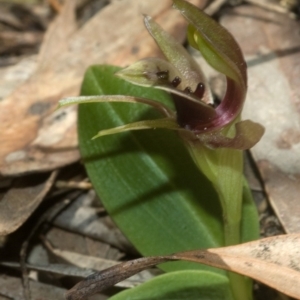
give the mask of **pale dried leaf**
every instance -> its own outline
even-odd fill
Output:
[[[36,73],[41,73],[47,71],[47,66],[51,70],[53,61],[56,57],[62,53],[66,52],[71,36],[76,32],[77,26],[75,17],[76,1],[70,0],[66,0],[62,10],[59,15],[45,34],[42,46],[41,47],[38,58],[38,72]]]
[[[9,26],[15,28],[19,30],[24,30],[22,22],[17,18],[15,14],[14,15],[10,9],[9,8],[11,7],[4,5],[1,8],[0,15],[0,19],[1,23],[7,24]]]
[[[38,206],[44,198],[52,186],[57,175],[57,171],[53,171],[51,175],[41,176],[28,176],[20,178],[14,180],[12,186],[2,199],[0,203],[0,235],[6,235],[14,231],[23,224]]]
[[[45,248],[42,244],[36,244],[38,245],[34,245],[28,252],[26,261],[28,264],[35,265],[46,265],[50,264],[50,259],[48,251]]]
[[[56,22],[49,30],[40,55],[41,59],[47,57],[46,61],[39,65],[35,74],[9,96],[0,103],[0,126],[1,138],[0,161],[0,175],[15,175],[35,171],[52,170],[78,160],[76,125],[76,107],[63,109],[58,112],[54,112],[59,99],[68,96],[74,96],[78,95],[81,82],[85,71],[89,65],[105,63],[124,66],[144,57],[157,55],[158,49],[144,28],[142,20],[142,14],[147,13],[157,20],[162,26],[180,41],[184,40],[186,24],[176,11],[171,8],[171,0],[165,1],[154,0],[146,1],[126,0],[122,1],[114,1],[105,7],[73,35],[72,11],[65,9]],[[193,0],[192,2],[201,8],[207,0]],[[57,33],[56,24],[62,24],[58,26],[61,33]],[[65,42],[57,43],[65,38]],[[71,20],[69,24],[66,20]]]
[[[6,53],[15,52],[18,48],[19,52],[22,52],[22,48],[26,48],[25,47],[34,49],[36,47],[41,43],[43,38],[43,34],[41,32],[35,31],[24,31],[20,32],[16,31],[5,30],[1,30],[0,33],[0,38],[1,42],[0,47],[0,52],[4,57]]]
[[[167,256],[159,256],[142,258],[120,264],[109,268],[101,272],[92,275],[76,285],[65,294],[68,300],[82,299],[79,297],[91,295],[119,282],[145,269],[158,264],[169,261],[183,260],[196,262],[231,271],[250,277],[267,285],[289,296],[300,299],[300,292],[299,288],[300,280],[300,234],[291,234],[267,238],[256,241],[228,247],[207,249],[208,250],[196,250],[178,253]]]
[[[2,146],[0,152],[0,174],[2,167],[14,165],[8,173],[12,174],[29,172],[33,170],[39,170],[44,160],[47,161],[47,168],[42,169],[53,169],[64,161],[66,154],[72,160],[76,160],[79,156],[77,150],[65,148],[62,153],[55,152],[50,154],[45,151],[43,143],[29,146],[35,139],[43,119],[54,105],[51,101],[56,93],[56,89],[59,85],[51,85],[51,77],[55,81],[57,77],[54,72],[54,67],[57,66],[59,53],[60,49],[64,54],[66,50],[71,32],[74,31],[73,13],[75,1],[69,1],[59,16],[50,26],[47,33],[38,59],[39,63],[36,67],[36,71],[25,83],[20,86],[9,96],[0,103],[0,122]],[[61,119],[57,117],[53,122],[58,123]],[[67,126],[66,132],[70,128]],[[71,140],[68,136],[67,141]],[[59,86],[63,87],[63,83]],[[58,134],[61,139],[61,134]],[[75,145],[70,145],[70,148]]]
[[[248,69],[249,79],[248,95],[242,117],[251,119],[260,123],[266,128],[265,134],[261,140],[251,151],[257,163],[272,205],[287,233],[300,233],[300,204],[299,200],[300,188],[300,91],[299,87],[300,69],[300,49],[299,22],[291,19],[286,15],[276,13],[252,6],[241,6],[234,9],[234,13],[223,16],[221,23],[229,29],[238,41],[247,59],[249,67]]]
[[[300,299],[300,292],[299,288],[300,282],[300,234],[292,234],[288,235],[284,235],[267,238],[256,241],[235,246],[196,251],[186,252],[174,256],[185,260],[189,260],[206,264],[230,271],[236,272],[240,274],[245,275],[261,282],[291,297]]]
[[[0,68],[0,102],[4,98],[8,96],[15,89],[22,84],[35,72],[37,64],[37,59],[36,55],[32,55],[32,56],[24,58],[19,62],[15,65],[2,68]]]
[[[11,277],[6,275],[0,275],[0,294],[8,298],[6,299],[24,300],[22,282],[20,278]],[[31,292],[31,300],[52,299],[63,299],[65,291],[65,289],[59,288],[54,286],[32,281],[30,282]]]
[[[26,264],[26,268],[31,271],[43,272],[44,273],[51,274],[59,276],[66,276],[71,277],[84,278],[94,273],[96,271],[93,269],[85,269],[65,264],[53,263],[55,264]],[[11,262],[3,262],[1,263],[0,264],[2,266],[7,267],[15,269],[20,269],[20,265],[19,263]]]
[[[96,208],[91,206],[92,201],[95,197],[95,193],[93,190],[85,194],[81,195],[78,199],[73,202],[69,207],[56,217],[53,221],[54,225],[73,232],[79,233],[85,236],[90,237],[102,241],[119,249],[131,249],[132,247],[128,241],[116,226],[111,222],[109,217],[105,216],[99,216],[98,212]]]
[[[49,241],[53,247],[58,248],[64,250],[75,252],[84,255],[88,255],[101,258],[112,260],[118,260],[125,256],[120,250],[98,240],[92,239],[86,236],[79,234],[74,233],[52,226],[52,228],[47,232],[46,237]]]
[[[89,270],[93,269],[95,271],[100,271],[109,268],[118,264],[119,262],[102,258],[79,254],[72,251],[61,250],[56,248],[51,247],[47,242],[47,247],[49,251],[62,261],[67,262],[71,264],[80,268]],[[154,277],[153,272],[145,270],[140,273],[132,276],[126,280],[122,281],[123,282],[117,284],[118,287],[132,288]],[[155,269],[154,274],[158,273]]]
[[[267,160],[261,160],[257,163],[263,178],[265,182],[265,187],[270,201],[276,214],[280,220],[286,232],[291,233],[295,233],[300,232],[300,227],[299,223],[300,219],[300,206],[299,202],[300,188],[300,174],[291,174],[284,172],[275,166]]]

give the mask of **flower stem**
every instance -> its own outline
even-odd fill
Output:
[[[229,246],[241,243],[241,226],[243,191],[243,155],[242,151],[224,148],[212,150],[200,144],[189,144],[188,148],[195,162],[200,169],[212,183],[218,194],[221,204],[223,213],[224,235],[224,242],[225,246]],[[246,277],[230,272],[228,274],[233,295],[235,300],[252,300],[252,295],[249,283],[247,281]]]
[[[243,276],[232,272],[228,272],[228,275],[234,299],[239,300],[251,300],[252,298],[252,293],[251,288],[252,286],[245,276]],[[240,239],[240,222],[224,222],[225,245],[228,246],[236,244],[237,239]]]

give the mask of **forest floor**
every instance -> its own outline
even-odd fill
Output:
[[[147,34],[142,24],[142,13],[151,15],[181,42],[185,41],[186,24],[180,19],[174,17],[171,7],[171,1],[99,0],[87,0],[67,1],[50,0],[0,1],[0,258],[0,299],[63,299],[65,292],[78,282],[95,271],[107,268],[127,259],[139,257],[137,252],[111,220],[89,181],[79,154],[76,127],[76,107],[56,112],[57,101],[66,96],[78,95],[86,67],[95,64],[110,64],[124,66],[144,57],[157,55],[158,50]],[[293,7],[282,6],[285,1],[261,1],[259,7],[250,1],[216,1],[194,0],[193,3],[203,8],[208,6],[208,12],[222,23],[235,37],[241,46],[249,67],[249,89],[244,118],[254,119],[266,127],[266,133],[261,142],[245,155],[245,173],[257,205],[260,218],[261,237],[300,232],[300,125],[299,121],[300,105],[300,38],[297,5]],[[127,279],[114,287],[89,299],[105,300],[120,290],[135,287],[162,272],[154,268]],[[279,293],[259,283],[254,283],[256,300],[289,299]],[[210,82],[217,96],[223,94],[222,77],[208,70]]]

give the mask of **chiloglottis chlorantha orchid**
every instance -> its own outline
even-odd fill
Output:
[[[101,102],[135,102],[144,103],[152,106],[164,114],[164,118],[160,119],[141,121],[106,130],[100,131],[94,138],[110,134],[131,130],[162,128],[179,131],[181,137],[195,143],[200,143],[210,148],[230,148],[242,150],[248,149],[258,142],[264,131],[262,126],[249,120],[240,121],[240,115],[246,95],[247,83],[246,63],[238,45],[230,33],[199,9],[191,4],[182,0],[173,0],[174,7],[179,10],[189,23],[188,34],[188,40],[193,47],[199,50],[208,63],[218,71],[226,76],[227,88],[224,98],[218,106],[214,107],[211,92],[204,75],[198,65],[182,45],[166,32],[149,16],[145,16],[144,22],[148,30],[165,56],[166,60],[158,58],[145,58],[120,71],[116,75],[136,85],[153,87],[167,91],[172,94],[176,110],[174,111],[160,103],[149,99],[125,96],[98,96],[68,98],[60,101],[60,107],[76,103]]]
[[[215,69],[226,76],[227,88],[225,94],[219,105],[214,106],[212,93],[203,73],[198,65],[181,44],[161,28],[154,20],[147,16],[144,20],[147,29],[154,39],[164,55],[166,59],[154,58],[143,59],[116,73],[116,75],[133,84],[165,90],[171,94],[175,109],[153,100],[138,97],[119,95],[110,95],[88,96],[67,98],[60,101],[60,107],[78,103],[113,102],[143,103],[151,106],[162,114],[162,118],[140,121],[100,131],[94,138],[130,130],[136,130],[156,128],[175,130],[183,140],[194,161],[203,174],[209,179],[218,194],[223,212],[224,236],[224,245],[233,245],[241,242],[241,227],[243,198],[246,184],[243,175],[243,154],[241,150],[249,149],[257,143],[263,135],[264,129],[261,125],[249,120],[241,121],[241,113],[247,92],[247,67],[240,49],[237,43],[228,31],[192,4],[183,0],[173,0],[173,5],[189,23],[188,32],[189,43],[200,52],[207,62]],[[235,274],[229,273],[230,282],[233,282],[233,291],[237,299],[251,299],[244,296],[244,291],[249,291],[245,279]]]
[[[140,121],[109,129],[101,130],[94,138],[130,130],[136,130],[160,128],[174,130],[178,132],[195,163],[212,184],[219,197],[223,213],[224,235],[224,245],[233,245],[241,242],[241,233],[242,207],[246,183],[243,176],[243,154],[241,150],[249,149],[257,143],[264,133],[264,129],[261,125],[249,120],[241,121],[241,113],[247,92],[247,67],[239,46],[230,33],[207,15],[192,4],[183,0],[173,0],[173,5],[189,23],[188,34],[188,40],[193,47],[199,50],[207,62],[215,69],[226,76],[227,88],[223,99],[219,105],[213,105],[212,93],[203,73],[198,65],[181,44],[161,28],[154,20],[147,16],[144,20],[147,29],[154,39],[164,55],[166,59],[154,58],[143,59],[124,69],[118,71],[116,75],[136,85],[151,87],[168,91],[172,97],[175,109],[151,99],[121,95],[108,95],[73,97],[60,100],[60,107],[80,103],[123,102],[148,104],[163,114],[162,118]],[[243,280],[233,278],[233,282],[238,281],[242,290]],[[242,296],[236,299],[247,299]]]

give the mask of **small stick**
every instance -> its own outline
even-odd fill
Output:
[[[69,204],[71,200],[76,199],[81,192],[80,191],[76,191],[71,194],[70,197],[62,202],[60,202],[55,205],[48,210],[40,217],[38,221],[33,228],[30,233],[26,240],[24,241],[21,247],[20,254],[20,263],[22,275],[22,279],[24,299],[26,300],[30,300],[31,298],[30,287],[27,267],[26,263],[27,251],[29,243],[32,238],[36,233],[41,225],[42,224],[48,219],[52,219],[56,217],[59,212],[65,208]],[[51,176],[56,176],[58,172],[54,171]]]
[[[249,3],[263,8],[268,10],[273,11],[284,14],[289,14],[287,15],[293,19],[296,19],[296,14],[295,14],[291,12],[286,8],[272,3],[266,2],[268,1],[256,0],[244,0],[244,1]]]
[[[73,188],[77,189],[88,190],[92,189],[92,184],[90,182],[80,181],[82,182],[70,181],[65,181],[59,180],[55,183],[55,187],[60,189],[69,188]]]
[[[227,0],[216,0],[214,1],[208,6],[204,9],[205,13],[206,13],[211,16],[215,14],[221,7],[221,6],[227,2]]]

